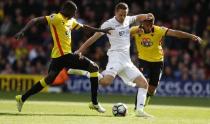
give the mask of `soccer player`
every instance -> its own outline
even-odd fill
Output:
[[[15,38],[18,39],[22,38],[27,30],[33,26],[40,23],[48,25],[50,29],[53,40],[54,45],[52,50],[51,55],[52,60],[50,64],[48,75],[39,81],[29,90],[24,94],[22,95],[17,95],[16,98],[18,111],[21,112],[22,107],[25,101],[31,96],[39,92],[45,87],[48,85],[52,84],[54,80],[59,73],[63,68],[69,68],[85,70],[89,72],[90,72],[91,92],[91,98],[92,102],[89,107],[98,111],[99,112],[105,112],[105,109],[99,104],[97,99],[98,83],[98,66],[93,62],[87,58],[86,57],[78,58],[80,57],[76,54],[72,54],[71,47],[71,30],[76,30],[80,28],[81,28],[88,31],[99,32],[107,33],[111,29],[109,28],[103,29],[99,29],[95,28],[85,25],[83,25],[79,23],[73,18],[77,9],[77,8],[76,4],[71,1],[66,1],[62,6],[60,12],[56,14],[53,14],[49,16],[35,18],[29,21],[23,29],[15,35]]]
[[[118,3],[115,7],[115,16],[112,18],[106,21],[102,24],[101,29],[104,29],[108,27],[111,27],[115,30],[110,31],[111,35],[107,35],[110,43],[111,47],[108,51],[108,63],[106,69],[103,73],[104,77],[99,80],[99,83],[103,85],[107,85],[111,84],[116,76],[117,75],[118,75],[122,78],[125,83],[131,85],[135,84],[138,88],[137,103],[136,116],[143,117],[151,117],[150,115],[145,112],[143,110],[145,102],[148,85],[146,78],[143,75],[138,69],[132,62],[130,58],[130,39],[129,26],[133,23],[137,21],[142,21],[147,18],[150,18],[150,15],[145,14],[141,14],[134,16],[127,16],[128,12],[128,5],[125,3]],[[76,52],[77,53],[83,53],[85,49],[86,49],[104,34],[105,33],[96,33],[86,41]]]
[[[146,105],[148,104],[151,97],[155,94],[156,90],[157,87],[160,81],[161,75],[162,74],[164,57],[162,46],[163,38],[166,36],[170,36],[178,38],[187,38],[193,41],[201,42],[201,38],[192,34],[185,32],[177,30],[169,29],[165,27],[161,27],[154,24],[155,19],[153,14],[150,13],[150,14],[152,18],[149,18],[141,22],[140,26],[133,26],[130,30],[131,35],[134,39],[138,53],[139,67],[139,68],[147,79],[149,83],[149,87],[148,89],[147,96]]]

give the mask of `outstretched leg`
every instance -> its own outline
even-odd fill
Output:
[[[70,65],[68,68],[75,69],[81,69],[79,70],[77,71],[81,72],[83,71],[79,71],[82,70],[84,70],[89,72],[89,76],[91,84],[91,98],[92,104],[91,102],[89,108],[93,109],[97,110],[97,111],[102,113],[106,111],[105,110],[98,102],[98,84],[99,78],[98,80],[99,74],[99,68],[97,64],[87,58],[83,56],[82,58],[77,55],[74,54],[73,56],[73,60],[76,60],[71,64]]]
[[[60,72],[58,71],[59,72],[51,71],[47,76],[39,81],[30,89],[24,94],[22,95],[17,95],[16,98],[18,111],[21,112],[22,108],[23,105],[26,100],[31,96],[38,93],[39,92],[45,87],[48,85],[52,84],[52,83],[58,74]]]
[[[144,108],[146,97],[148,86],[147,80],[142,76],[137,77],[134,81],[135,84],[136,82],[136,86],[138,87],[138,90],[136,100],[136,111],[135,109],[136,113],[136,116],[141,117],[152,117],[152,116],[148,114],[145,112],[144,113]]]

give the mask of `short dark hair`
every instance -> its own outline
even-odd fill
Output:
[[[126,3],[122,2],[118,3],[115,7],[115,11],[118,11],[119,9],[128,10],[128,5]]]
[[[73,10],[77,10],[77,6],[76,5],[73,1],[69,0],[65,1],[65,2],[62,6],[62,10],[68,10],[72,11]]]

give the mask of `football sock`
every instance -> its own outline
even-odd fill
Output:
[[[87,71],[76,69],[69,69],[68,72],[68,74],[78,75],[90,77],[90,73]]]
[[[98,78],[96,77],[92,77],[90,78],[91,86],[91,99],[93,104],[97,105],[98,103],[97,97],[98,93]]]
[[[147,89],[142,88],[138,88],[137,98],[137,102],[136,109],[142,109],[143,110],[146,98],[147,90]]]
[[[30,96],[35,94],[39,92],[44,88],[40,82],[40,81],[37,83],[29,90],[23,95],[22,96],[22,102],[25,102],[28,97],[30,97]]]
[[[149,104],[150,100],[153,95],[150,95],[148,92],[147,94],[146,101],[145,102],[145,106],[147,106]]]
[[[98,72],[93,72],[95,73],[90,73],[90,77],[91,87],[91,100],[94,105],[97,105],[98,103],[98,98],[97,100],[98,94]]]

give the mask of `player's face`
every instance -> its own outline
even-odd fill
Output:
[[[143,23],[143,27],[146,32],[151,32],[153,25],[154,24],[150,21],[144,21]]]
[[[116,10],[115,12],[115,16],[118,22],[119,21],[121,23],[123,23],[127,15],[128,11],[129,10],[118,9],[120,10]]]

